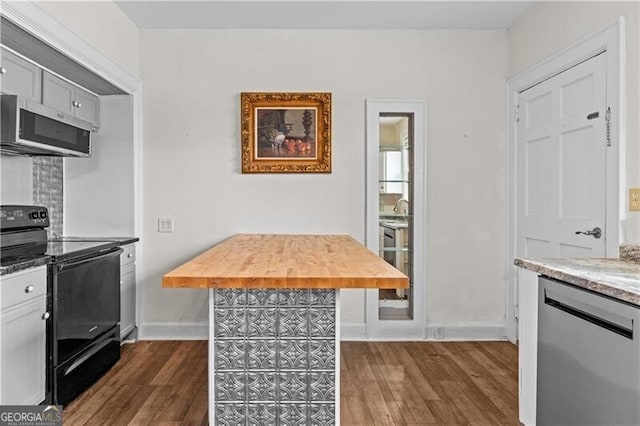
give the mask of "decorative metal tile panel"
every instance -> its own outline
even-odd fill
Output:
[[[275,309],[255,307],[247,310],[247,325],[249,337],[262,338],[276,338],[276,311]]]
[[[215,395],[216,401],[238,401],[243,402],[246,398],[246,374],[243,372],[216,372],[215,377],[216,384]]]
[[[229,340],[216,340],[215,345],[215,367],[217,371],[228,370],[246,369],[246,348],[247,342],[245,341]]]
[[[309,412],[308,405],[303,403],[282,403],[278,405],[278,414],[279,424],[283,426],[300,426],[308,424],[308,414]]]
[[[278,311],[278,337],[283,338],[305,338],[308,336],[309,322],[309,308],[301,308],[293,307],[291,308],[280,308]]]
[[[249,347],[247,352],[248,358],[248,368],[251,370],[267,369],[265,370],[275,370],[277,365],[276,360],[277,352],[275,339],[269,340],[249,340],[248,343]]]
[[[216,424],[220,425],[229,426],[236,426],[244,424],[244,421],[246,417],[246,408],[245,404],[236,403],[226,404],[217,403],[215,410],[215,416]]]
[[[325,401],[330,402],[335,399],[335,372],[312,372],[310,375],[310,399],[314,401]]]
[[[308,385],[308,372],[279,372],[279,399],[282,401],[293,402],[303,402],[309,400]]]
[[[215,292],[215,304],[216,308],[235,307],[246,305],[246,290],[242,289],[227,289],[225,290],[220,290]]]
[[[296,370],[306,370],[309,366],[309,341],[305,340],[281,340],[278,342],[279,360],[279,368],[282,370],[287,370],[291,369]]]
[[[336,349],[335,344],[336,310],[336,290],[262,289],[224,289],[214,291],[214,311],[215,421],[216,425],[322,425],[335,424]]]
[[[315,404],[311,403],[310,406],[310,425],[325,426],[331,426],[335,424],[335,404]]]
[[[241,338],[246,336],[247,323],[246,322],[246,309],[215,309],[214,313],[215,329],[215,335],[219,338]]]
[[[32,173],[33,183],[33,204],[47,207],[49,215],[50,225],[47,230],[49,239],[62,236],[63,230],[63,188],[64,184],[63,173],[63,158],[59,157],[33,156],[33,164]]]
[[[318,308],[309,310],[310,314],[311,336],[324,338],[329,337],[335,337],[335,308]]]
[[[276,426],[276,418],[277,408],[274,404],[270,403],[262,404],[253,404],[249,403],[247,407],[247,424],[250,426]]]
[[[313,306],[324,306],[331,307],[335,306],[336,293],[335,290],[325,289],[311,289],[309,297],[309,304]]]
[[[324,369],[333,371],[335,368],[335,340],[310,340],[309,356],[310,368],[312,370],[320,370]]]

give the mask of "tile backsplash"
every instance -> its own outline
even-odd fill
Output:
[[[49,239],[63,234],[63,158],[59,157],[33,157],[33,204],[45,206],[49,209],[50,226],[48,230]]]

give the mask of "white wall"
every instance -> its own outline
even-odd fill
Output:
[[[64,158],[64,236],[100,236],[104,237],[123,236],[134,236],[134,189],[132,183],[134,179],[133,128],[133,112],[132,97],[130,95],[102,96],[100,103],[100,130],[92,135],[92,156],[88,158]]]
[[[37,5],[50,16],[84,39],[88,43],[98,50],[108,58],[121,66],[134,76],[139,76],[139,30],[124,14],[118,6],[112,1],[36,1]]]
[[[287,31],[142,30],[141,35],[141,73],[144,83],[144,275],[142,279],[142,325],[205,323],[207,298],[205,291],[161,288],[161,275],[234,233],[348,233],[363,242],[365,194],[364,177],[364,103],[366,98],[400,98],[423,99],[428,102],[428,208],[427,317],[430,322],[450,324],[504,324],[504,139],[504,91],[507,72],[507,33],[500,31]],[[240,165],[239,93],[245,91],[328,91],[333,93],[333,173],[326,175],[241,175]],[[364,293],[354,289],[343,296],[343,321],[356,324],[364,322]],[[156,233],[156,218],[171,215],[175,220],[174,234]]]
[[[0,204],[33,204],[33,176],[32,159],[29,157],[16,156],[0,154],[0,174],[1,178],[0,191]]]
[[[623,176],[626,180],[625,193],[625,200],[628,200],[628,187],[640,187],[640,110],[640,2],[537,2],[513,25],[509,33],[509,74],[514,75],[567,45],[611,23],[620,16],[624,16],[626,23],[625,41],[626,45],[626,110],[627,116],[626,139],[626,164],[621,164]],[[640,213],[623,211],[622,229],[624,242],[640,244]],[[624,210],[629,210],[626,201]]]

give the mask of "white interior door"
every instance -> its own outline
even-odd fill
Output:
[[[604,257],[607,234],[605,229],[607,120],[606,93],[606,52],[588,60],[520,93],[518,102],[517,151],[517,256],[528,257]],[[596,228],[601,230],[601,235],[577,234],[577,232],[591,231]]]

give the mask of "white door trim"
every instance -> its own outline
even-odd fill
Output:
[[[413,261],[414,287],[414,315],[412,320],[378,320],[378,289],[366,289],[365,304],[366,334],[367,339],[419,340],[426,336],[426,188],[426,142],[426,102],[422,100],[400,99],[367,99],[366,104],[366,183],[365,230],[366,246],[378,256],[379,250],[379,121],[380,113],[414,113],[414,198],[413,203],[414,221],[414,232],[413,255],[420,262]]]
[[[611,131],[611,147],[607,148],[606,165],[606,217],[605,230],[607,237],[605,252],[607,257],[617,257],[619,242],[621,238],[621,215],[624,211],[624,173],[621,173],[621,164],[624,164],[625,130],[625,106],[624,91],[625,83],[624,66],[625,62],[624,47],[625,18],[621,17],[613,23],[587,36],[532,66],[508,80],[506,120],[507,129],[506,164],[507,170],[506,193],[507,204],[506,279],[506,312],[507,336],[512,342],[517,339],[516,307],[518,298],[518,274],[513,262],[516,255],[517,205],[517,134],[516,111],[519,93],[602,52],[607,51],[606,74],[606,104],[612,108]]]
[[[134,233],[144,242],[142,220],[143,216],[142,191],[142,143],[143,139],[142,126],[142,81],[131,74],[121,66],[105,56],[98,50],[47,14],[34,3],[27,1],[17,1],[13,2],[3,2],[1,11],[4,16],[28,32],[42,40],[119,88],[133,96],[133,119],[134,191]],[[142,254],[144,245],[140,244],[136,249],[138,254],[136,265],[136,324],[139,325],[142,319],[140,289],[140,280],[143,270]]]

